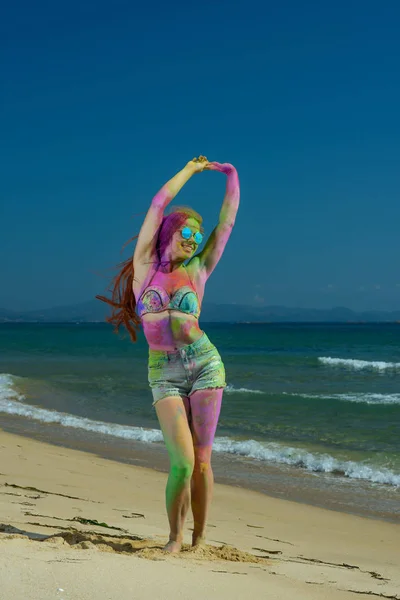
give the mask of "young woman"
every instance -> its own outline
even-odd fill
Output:
[[[224,366],[219,352],[199,326],[198,320],[206,283],[221,257],[234,225],[240,198],[238,174],[233,165],[210,162],[203,156],[191,161],[160,189],[152,201],[138,236],[133,258],[122,264],[122,269],[114,280],[111,301],[101,295],[96,297],[113,305],[113,313],[107,320],[116,326],[125,325],[133,341],[137,340],[135,330],[142,326],[149,348],[148,378],[153,397],[153,401],[170,459],[170,470],[166,490],[166,502],[170,528],[169,540],[164,549],[169,552],[179,552],[182,546],[184,521],[191,501],[194,523],[192,544],[197,545],[204,541],[205,529],[213,488],[213,473],[211,467],[212,446],[220,413],[223,390],[226,386]],[[196,254],[203,238],[202,217],[189,207],[179,207],[165,217],[163,212],[191,176],[204,170],[216,170],[227,175],[226,192],[218,222],[202,250]]]

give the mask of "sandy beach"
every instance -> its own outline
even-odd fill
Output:
[[[0,600],[109,600],[124,598],[196,599],[201,598],[242,598],[245,594],[257,598],[349,599],[364,596],[400,599],[400,527],[392,523],[350,515],[271,497],[252,491],[216,483],[206,546],[192,550],[188,544],[178,556],[167,556],[161,549],[167,538],[168,530],[164,504],[165,473],[101,458],[96,455],[52,445],[1,431],[0,436]],[[185,542],[190,542],[191,517],[186,523]]]

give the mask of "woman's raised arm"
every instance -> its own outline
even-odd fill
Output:
[[[163,186],[153,198],[139,233],[133,257],[134,263],[137,261],[143,262],[151,259],[154,255],[156,243],[156,233],[161,224],[165,209],[168,205],[175,197],[181,189],[194,173],[202,171],[208,163],[206,157],[200,156],[199,159],[194,159],[188,162],[185,167],[181,170]]]
[[[239,206],[240,198],[240,187],[238,174],[234,166],[229,163],[210,162],[207,166],[207,170],[217,170],[227,175],[227,179],[226,190],[219,217],[219,222],[210,235],[203,249],[196,257],[198,261],[199,269],[205,272],[207,278],[210,276],[218,263],[223,253],[232,231],[235,221]]]

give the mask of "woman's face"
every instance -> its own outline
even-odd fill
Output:
[[[193,218],[187,218],[186,220],[173,235],[171,242],[171,259],[180,259],[185,260],[192,257],[196,251],[198,247],[194,239],[194,234],[200,230],[200,224]],[[184,227],[189,227],[193,233],[190,239],[183,238],[181,233]]]

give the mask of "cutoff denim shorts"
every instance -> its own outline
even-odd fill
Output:
[[[201,337],[193,343],[173,351],[164,351],[149,349],[148,379],[153,396],[153,406],[161,399],[168,396],[176,396],[187,397],[197,390],[209,388],[226,388],[225,369],[220,354],[204,332]]]

